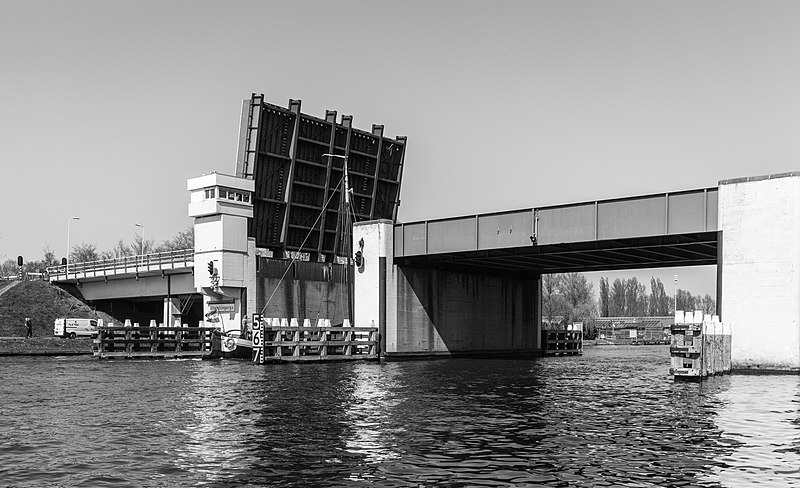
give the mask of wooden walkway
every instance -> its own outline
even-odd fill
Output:
[[[212,334],[215,329],[211,327],[130,327],[114,326],[112,327],[99,327],[93,338],[93,350],[94,356],[104,359],[122,358],[126,359],[147,358],[204,358],[212,356]]]
[[[374,327],[352,327],[310,326],[308,320],[303,326],[297,325],[296,319],[292,320],[293,325],[287,325],[287,321],[283,319],[283,325],[266,325],[270,323],[275,324],[277,319],[268,319],[260,323],[263,325],[254,329],[253,346],[253,361],[259,364],[281,362],[368,360],[379,360],[379,346],[378,329]]]

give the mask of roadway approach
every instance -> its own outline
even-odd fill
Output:
[[[732,361],[734,370],[800,371],[800,172],[720,181],[718,187],[405,223],[382,220],[358,222],[353,227],[353,250],[360,252],[364,259],[354,271],[354,324],[380,328],[381,352],[385,357],[475,354],[526,355],[541,350],[541,274],[717,264],[717,314],[732,327]],[[288,285],[260,278],[269,261],[247,235],[247,219],[252,218],[252,180],[215,174],[189,179],[190,215],[195,217],[195,250],[183,263],[164,263],[146,272],[103,272],[76,265],[66,273],[62,266],[51,270],[51,281],[77,285],[87,299],[137,298],[162,301],[164,322],[183,319],[180,312],[191,295],[202,305],[195,318],[223,311],[228,324],[240,324],[242,319],[262,310],[266,295],[279,294],[284,307],[272,310],[271,316],[314,318],[304,297],[327,278],[309,278]],[[234,203],[220,197],[222,188],[244,195]],[[204,269],[213,262],[213,272]]]

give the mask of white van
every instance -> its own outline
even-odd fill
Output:
[[[72,318],[57,318],[54,323],[54,335],[60,337],[65,337],[74,338],[78,336],[90,336],[97,330],[98,324],[98,319]],[[102,326],[102,321],[101,319],[99,325]]]

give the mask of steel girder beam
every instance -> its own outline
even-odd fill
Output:
[[[551,245],[476,251],[395,258],[398,265],[421,266],[466,271],[470,270],[493,274],[520,274],[610,270],[703,265],[717,264],[717,232],[700,233]]]

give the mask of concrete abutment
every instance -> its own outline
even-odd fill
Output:
[[[778,371],[800,372],[800,172],[778,175],[721,181],[719,187],[719,223],[722,230],[720,260],[721,305],[722,319],[732,326],[732,346],[731,357],[733,370]]]

